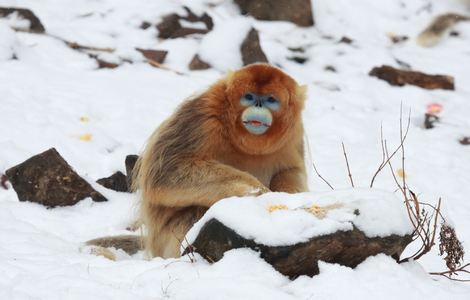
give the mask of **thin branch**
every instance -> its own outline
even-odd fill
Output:
[[[465,268],[470,267],[470,263],[468,263],[462,266],[457,269],[453,270],[449,270],[441,272],[431,272],[428,274],[432,275],[436,275],[443,276],[449,279],[454,281],[465,282],[470,282],[470,279],[458,279],[450,277],[453,275],[458,275],[459,272],[462,273],[470,274],[470,270],[466,270]]]
[[[375,180],[378,175],[386,165],[390,163],[390,161],[402,147],[408,135],[409,129],[410,129],[411,117],[411,110],[409,115],[406,129],[404,134],[402,135],[401,136],[400,143],[390,156],[387,155],[387,160],[382,162],[373,176],[370,184],[370,188],[372,188]],[[382,134],[382,127],[381,129],[381,136],[382,146],[385,142],[386,145],[386,139],[384,142]],[[402,128],[401,121],[400,123],[400,127]],[[401,115],[400,118],[401,120]]]
[[[345,148],[343,141],[342,143],[343,152],[345,159],[346,163],[348,172],[348,174],[351,184],[353,188],[355,187],[354,184],[353,179],[351,173],[349,164],[348,159]]]
[[[394,171],[393,167],[390,160],[391,156],[390,158],[388,151],[387,142],[386,139],[384,144],[385,148],[385,152],[387,157],[387,162],[386,162],[389,166],[392,176],[397,186],[402,193],[404,193],[400,184],[399,183]]]
[[[152,66],[158,68],[168,71],[170,71],[178,75],[188,75],[184,73],[176,70],[174,70],[154,60],[147,58],[146,59],[147,63],[148,63]]]
[[[317,169],[312,157],[310,148],[310,144],[308,138],[306,134],[304,134],[304,137],[306,141],[308,154],[309,157],[315,172],[318,177],[324,182],[333,190],[334,190],[334,187],[321,175]]]
[[[334,187],[324,178],[322,176],[318,171],[312,159],[312,165],[317,176],[322,180],[333,190],[334,190]]]

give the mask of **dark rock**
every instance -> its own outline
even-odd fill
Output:
[[[163,63],[168,53],[168,51],[160,50],[144,49],[138,48],[134,48],[138,51],[147,59],[158,63]]]
[[[187,14],[187,16],[181,18],[183,19],[190,22],[202,22],[205,24],[208,31],[212,30],[214,25],[211,17],[206,13],[200,16],[195,15],[189,8],[185,6],[184,9],[186,10]]]
[[[106,68],[109,69],[113,69],[119,67],[119,64],[114,63],[103,60],[96,57],[95,56],[95,61],[97,62],[99,70],[100,69]]]
[[[156,26],[159,32],[158,37],[166,39],[171,38],[177,38],[182,37],[193,34],[204,34],[212,30],[213,26],[213,22],[211,17],[205,13],[201,16],[197,16],[186,7],[184,7],[188,15],[186,16],[180,16],[176,14],[172,14],[165,16],[161,22]],[[189,28],[184,27],[180,24],[179,20],[183,20],[194,23],[197,22],[203,22],[207,29]]]
[[[6,17],[13,13],[17,13],[17,15],[21,18],[28,20],[30,22],[28,30],[31,32],[36,33],[44,33],[45,29],[43,25],[39,19],[31,10],[22,8],[2,7],[0,7],[0,17]]]
[[[459,144],[464,145],[470,145],[470,137],[464,137],[458,141],[461,143]]]
[[[439,122],[439,117],[435,115],[430,113],[426,113],[425,116],[424,125],[425,129],[431,129],[435,127],[435,123]]]
[[[215,262],[221,259],[226,251],[238,248],[249,248],[260,252],[260,256],[274,267],[279,272],[291,278],[295,278],[301,275],[313,276],[319,273],[318,264],[319,260],[330,263],[335,263],[354,268],[368,257],[381,253],[391,256],[397,260],[405,248],[412,240],[411,235],[402,236],[394,235],[383,237],[369,238],[361,231],[355,227],[350,231],[338,231],[332,234],[316,237],[306,242],[285,246],[277,246],[271,247],[257,243],[253,240],[242,237],[216,219],[210,219],[202,228],[198,236],[190,248],[186,249],[185,253],[195,251],[211,262]]]
[[[235,0],[241,10],[242,14],[248,14],[259,20],[278,21],[282,20],[292,22],[300,26],[313,26],[314,22],[312,13],[311,0],[278,0],[274,1],[270,0],[259,0],[255,1],[251,0]]]
[[[304,53],[305,52],[305,48],[301,47],[289,47],[288,50],[294,52]]]
[[[391,42],[395,44],[399,44],[405,42],[405,41],[409,40],[409,38],[408,36],[400,35],[391,35],[389,36],[391,41]]]
[[[42,153],[34,156],[30,158],[22,163],[7,170],[6,174],[18,196],[20,201],[29,201],[38,203],[49,207],[73,205],[85,198],[90,197],[95,201],[108,201],[105,197],[98,192],[86,181],[77,174],[58,153],[54,147]]]
[[[143,21],[139,27],[141,29],[145,30],[151,27],[153,25],[149,22],[145,21]]]
[[[339,41],[339,43],[352,44],[353,42],[354,41],[350,38],[346,36],[343,36]]]
[[[301,64],[303,64],[308,61],[308,58],[306,57],[296,56],[292,56],[294,57],[288,57],[287,59],[295,62]]]
[[[98,179],[96,182],[101,185],[109,189],[120,192],[129,192],[129,190],[127,180],[127,176],[118,170],[117,172],[110,176],[105,178]]]
[[[266,56],[263,51],[260,44],[258,32],[253,28],[251,28],[243,42],[241,46],[241,53],[242,57],[243,65],[246,65],[259,62],[264,63],[268,63]]]
[[[128,191],[131,191],[132,193],[132,183],[133,185],[132,179],[135,166],[139,157],[138,155],[127,155],[125,159],[125,164],[127,177],[127,181]]]
[[[9,189],[7,182],[8,184],[8,179],[6,175],[2,174],[0,174],[0,185],[3,189],[8,190],[8,187]]]
[[[98,69],[112,69],[116,68],[120,66],[120,64],[107,61],[102,59],[96,54],[89,53],[88,56],[96,61],[97,65],[98,65]]]
[[[454,79],[452,76],[442,75],[431,75],[415,71],[410,71],[397,69],[390,66],[382,65],[384,66],[373,68],[369,73],[370,76],[373,76],[386,81],[391,85],[394,86],[415,85],[425,89],[437,89],[454,90]]]
[[[211,66],[200,58],[199,55],[196,54],[191,61],[189,65],[189,69],[192,70],[203,70],[211,68]]]
[[[337,71],[335,67],[330,65],[328,65],[324,67],[324,70],[327,71],[336,73]]]
[[[172,38],[174,37],[174,33],[182,27],[179,22],[179,16],[176,14],[171,14],[166,16],[165,16],[160,23],[156,26],[159,32],[159,33],[158,37],[167,39],[168,38]]]

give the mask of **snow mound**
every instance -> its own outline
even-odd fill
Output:
[[[13,59],[12,58],[14,57],[15,51],[18,46],[18,41],[16,37],[15,32],[10,28],[6,22],[0,22],[0,35],[1,39],[0,48],[0,61]]]
[[[348,231],[353,229],[353,224],[368,237],[380,237],[411,234],[412,227],[407,215],[403,202],[392,193],[380,190],[355,188],[318,194],[309,192],[296,194],[278,193],[270,193],[257,197],[233,197],[222,200],[213,205],[201,219],[193,227],[187,234],[188,243],[192,243],[205,223],[211,219],[215,218],[245,238],[255,240],[255,242],[269,246],[277,246],[290,245],[306,241],[312,238],[333,233],[337,231]]]

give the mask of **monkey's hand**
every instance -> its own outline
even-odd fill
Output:
[[[207,161],[200,160],[196,161],[189,161],[180,165],[179,169],[165,175],[171,177],[168,184],[152,187],[147,187],[144,191],[144,198],[149,199],[153,204],[174,207],[179,207],[198,206],[209,207],[221,199],[233,196],[257,196],[270,191],[260,181],[250,174],[220,163],[215,161]],[[176,184],[170,182],[178,182]]]
[[[272,191],[281,192],[294,193],[303,192],[307,191],[307,187],[305,171],[299,167],[294,167],[288,169],[282,170],[273,176],[270,183],[270,188]]]
[[[269,189],[265,187],[260,187],[262,188],[257,188],[252,190],[248,192],[245,196],[259,196],[266,193],[270,192],[270,190]]]

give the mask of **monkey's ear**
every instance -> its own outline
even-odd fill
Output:
[[[307,96],[307,85],[297,85],[296,90],[296,98],[297,102],[301,103],[302,105],[305,101]]]
[[[235,71],[234,71],[230,69],[229,69],[226,74],[225,77],[227,80],[231,80],[233,77],[235,73]]]

